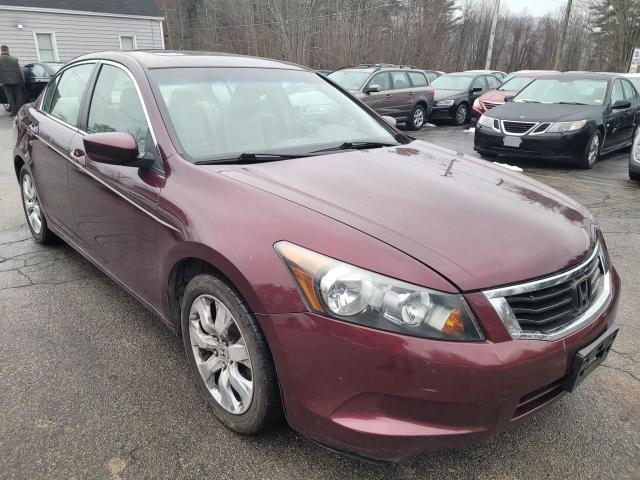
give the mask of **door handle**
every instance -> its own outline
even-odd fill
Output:
[[[87,165],[86,164],[86,155],[84,151],[80,149],[75,149],[70,152],[71,157],[74,161],[79,164],[83,166]]]
[[[386,93],[385,98],[389,98],[393,95],[390,94],[387,94]]]
[[[39,125],[37,124],[32,124],[34,123],[30,124],[29,123],[28,130],[29,132],[34,135],[39,133]]]

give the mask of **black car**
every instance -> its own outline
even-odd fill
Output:
[[[524,157],[571,162],[585,169],[592,168],[602,154],[630,146],[640,119],[640,95],[632,83],[618,74],[592,73],[565,73],[536,79],[516,95],[512,100],[485,113],[478,121],[475,133],[475,150],[483,156],[507,155],[513,157]]]
[[[445,120],[453,121],[457,125],[461,125],[467,122],[470,117],[471,106],[477,97],[501,84],[500,79],[490,74],[470,72],[459,72],[442,75],[432,82],[432,86],[435,90],[434,99],[434,107],[431,116],[432,121]]]
[[[34,101],[55,73],[65,64],[63,63],[51,63],[39,62],[37,63],[28,64],[22,67],[25,80],[25,102]],[[7,100],[5,94],[4,89],[0,88],[0,104],[4,104],[6,109],[8,110]]]

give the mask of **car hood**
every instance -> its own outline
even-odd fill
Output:
[[[467,91],[463,90],[437,89],[439,88],[434,87],[434,100],[437,101],[443,100],[450,99],[460,96],[467,95]]]
[[[479,100],[485,102],[483,101],[503,103],[504,102],[504,98],[508,96],[517,94],[517,91],[508,91],[492,90],[480,96]]]
[[[523,175],[485,161],[420,141],[415,141],[403,146],[346,152],[291,160],[234,167],[208,166],[227,176],[291,201],[365,233],[400,250],[428,266],[465,291],[481,289],[518,282],[565,269],[587,255],[593,246],[595,236],[591,216],[583,207],[556,191]]]
[[[540,122],[571,121],[587,119],[602,114],[603,110],[603,106],[575,105],[547,104],[538,103],[509,102],[492,109],[489,116],[503,120],[516,120]]]

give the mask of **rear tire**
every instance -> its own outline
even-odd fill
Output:
[[[469,113],[468,112],[468,108],[466,104],[462,103],[457,108],[454,117],[453,121],[456,126],[461,126],[467,122],[468,117]]]
[[[407,128],[414,131],[419,130],[423,127],[426,122],[427,113],[425,107],[421,105],[416,105],[413,109],[411,113],[407,122]]]
[[[213,275],[201,274],[190,280],[185,289],[181,306],[181,324],[184,347],[194,378],[210,408],[222,423],[238,433],[251,434],[262,432],[280,423],[283,415],[275,367],[265,338],[257,322],[244,302],[230,285]]]
[[[23,208],[28,226],[35,241],[40,244],[48,244],[53,243],[59,239],[49,228],[47,221],[41,207],[33,178],[25,165],[23,165],[20,171],[20,185]]]
[[[600,131],[596,130],[588,142],[582,157],[578,164],[579,168],[584,169],[592,169],[599,160],[602,143],[602,135]]]

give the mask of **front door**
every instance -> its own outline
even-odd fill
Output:
[[[149,302],[156,303],[159,295],[157,280],[156,235],[157,221],[154,212],[157,206],[158,194],[164,179],[161,164],[145,169],[94,162],[84,151],[83,135],[79,135],[72,140],[71,147],[75,161],[69,169],[69,185],[76,230],[81,239],[81,246],[120,280]],[[137,142],[140,154],[152,155],[159,160],[159,156],[134,81],[124,69],[110,64],[103,64],[100,68],[86,116],[86,129],[87,133],[108,132],[122,132],[131,134]]]
[[[70,159],[70,144],[73,136],[77,134],[78,119],[83,96],[95,66],[93,62],[72,67],[61,72],[50,85],[39,108],[33,107],[29,110],[32,117],[28,135],[30,145],[31,171],[37,185],[39,200],[48,218],[65,233],[72,236],[69,229],[73,223],[73,218],[68,190],[68,177],[67,170]]]
[[[617,109],[612,108],[615,103],[619,101],[626,101],[622,80],[616,79],[613,84],[609,103],[605,117],[605,126],[607,134],[602,147],[607,148],[614,147],[623,143],[632,135],[634,112],[634,101],[631,102],[631,108]]]
[[[377,85],[381,88],[379,92],[372,92],[367,94],[362,99],[367,105],[381,115],[392,115],[390,107],[393,105],[390,78],[388,72],[380,72],[372,76],[372,77],[365,88],[373,85]]]

